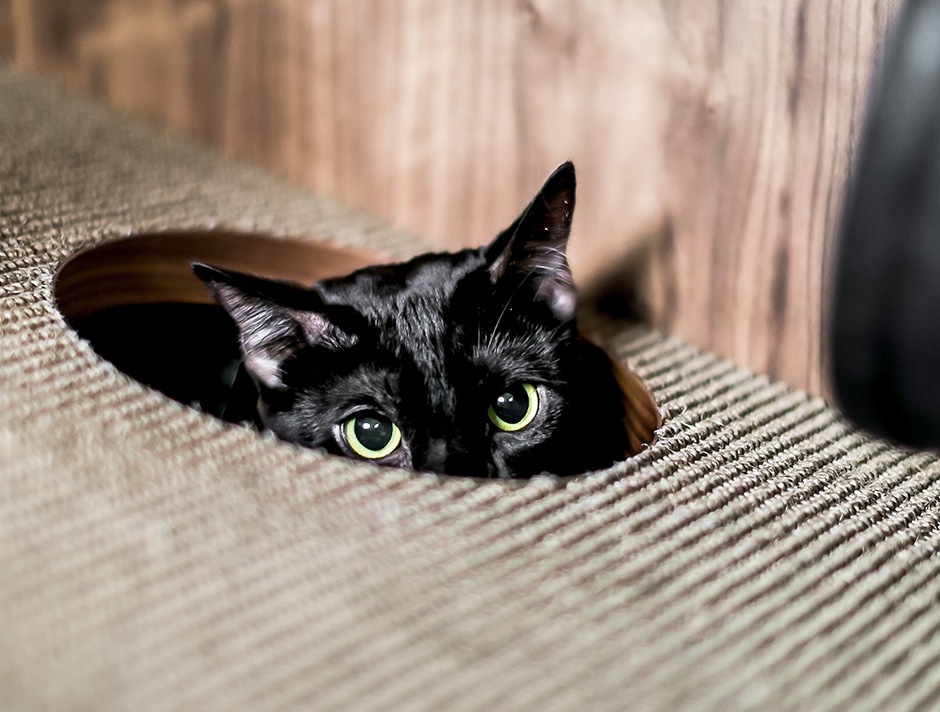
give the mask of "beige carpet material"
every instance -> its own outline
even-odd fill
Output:
[[[648,382],[665,418],[657,444],[636,458],[604,472],[567,481],[541,477],[525,483],[480,482],[382,469],[299,450],[201,415],[139,385],[96,356],[69,328],[54,306],[51,281],[58,263],[81,247],[143,231],[221,226],[319,238],[406,255],[420,248],[408,237],[197,147],[64,95],[48,83],[0,70],[0,710],[540,710],[930,709],[939,704],[940,464],[932,455],[898,450],[854,431],[821,403],[679,343],[638,329],[616,336],[616,351]]]

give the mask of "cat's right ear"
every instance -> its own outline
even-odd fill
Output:
[[[281,379],[281,366],[292,355],[307,345],[323,345],[333,347],[351,345],[356,340],[334,326],[320,310],[323,305],[315,291],[298,286],[198,263],[192,263],[193,272],[206,286],[213,297],[229,314],[238,326],[241,346],[247,370],[262,384],[273,389],[282,389],[286,386]]]
[[[554,171],[529,205],[511,226],[498,235],[484,250],[490,276],[495,284],[506,279],[511,284],[531,283],[537,300],[545,302],[560,321],[564,322],[574,318],[577,296],[566,254],[574,207],[576,182],[574,165],[567,161]]]

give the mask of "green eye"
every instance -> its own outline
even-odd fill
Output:
[[[379,459],[387,456],[396,450],[401,441],[401,432],[397,425],[388,419],[377,415],[368,414],[349,418],[343,426],[343,433],[346,441],[355,454],[366,459]]]
[[[512,432],[523,429],[531,423],[538,411],[539,404],[538,395],[535,387],[528,383],[520,383],[512,386],[498,396],[488,408],[488,415],[492,423],[503,431]]]

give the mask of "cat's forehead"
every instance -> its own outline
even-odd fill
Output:
[[[406,262],[364,268],[346,277],[323,281],[318,285],[320,292],[327,302],[348,304],[366,313],[385,314],[397,311],[406,303],[420,300],[429,308],[445,304],[468,275],[483,269],[484,261],[479,250],[465,250],[455,253],[425,254]]]

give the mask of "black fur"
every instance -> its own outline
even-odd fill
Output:
[[[305,288],[195,264],[196,273],[239,325],[246,367],[259,388],[259,415],[265,426],[284,440],[354,457],[343,435],[342,423],[359,412],[377,413],[398,424],[402,434],[401,445],[380,463],[446,474],[519,478],[545,472],[566,475],[611,465],[628,451],[620,393],[603,352],[580,338],[575,318],[576,294],[565,254],[575,195],[574,167],[568,162],[557,169],[522,215],[488,246],[454,253],[426,254],[400,264],[369,267],[342,278],[324,280]],[[539,409],[530,426],[516,432],[502,432],[486,414],[494,399],[514,384],[532,383],[539,396]]]

